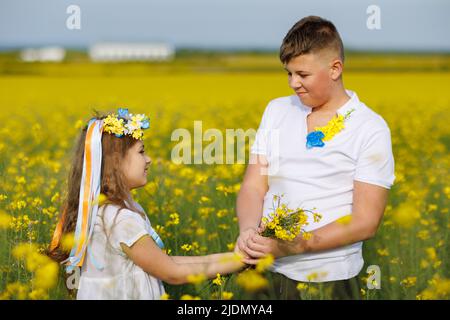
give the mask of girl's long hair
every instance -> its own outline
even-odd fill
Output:
[[[106,204],[112,204],[119,207],[118,212],[123,209],[128,209],[143,214],[130,200],[129,190],[126,185],[124,176],[121,167],[127,152],[138,140],[126,135],[120,138],[108,133],[103,133],[102,138],[101,191],[106,197]],[[87,130],[87,124],[83,129],[77,140],[74,150],[71,167],[69,172],[67,190],[67,195],[63,203],[61,213],[59,219],[63,219],[62,235],[73,233],[76,227],[79,203],[79,197],[83,166],[85,141]],[[54,248],[47,250],[47,255],[54,260],[60,263],[69,257],[69,252],[62,249],[59,244]],[[105,116],[97,116],[96,119],[100,120],[105,118]],[[62,215],[66,212],[64,217]]]

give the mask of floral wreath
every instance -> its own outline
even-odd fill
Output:
[[[103,130],[108,133],[113,134],[117,137],[122,137],[126,135],[131,135],[134,139],[143,140],[144,130],[150,128],[150,120],[146,115],[142,114],[132,114],[128,112],[128,109],[124,108],[119,108],[117,114],[114,113],[107,116],[103,121],[104,126]]]

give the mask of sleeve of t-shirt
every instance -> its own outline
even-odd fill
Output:
[[[384,187],[390,189],[395,179],[394,170],[394,159],[392,150],[390,130],[388,128],[384,128],[370,135],[365,144],[363,145],[357,161],[354,179],[355,180]]]
[[[111,235],[113,246],[118,249],[122,249],[121,248],[120,244],[123,243],[129,247],[130,247],[138,240],[143,236],[149,234],[146,228],[144,219],[137,213],[130,210],[122,209],[118,214],[111,228]]]
[[[269,115],[271,107],[271,103],[269,103],[266,108],[264,112],[258,129],[256,133],[255,139],[252,146],[250,150],[251,154],[268,155],[268,147],[269,125]]]

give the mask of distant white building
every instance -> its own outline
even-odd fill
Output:
[[[164,61],[172,59],[175,53],[174,47],[163,43],[100,43],[93,46],[88,50],[91,61],[106,62],[136,61]]]
[[[61,62],[64,58],[66,53],[64,48],[60,47],[52,46],[53,47],[32,48],[28,48],[21,50],[20,55],[21,60],[27,62]]]

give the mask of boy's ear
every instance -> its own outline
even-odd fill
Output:
[[[332,79],[333,80],[337,80],[340,78],[343,71],[343,64],[341,60],[339,59],[335,59],[331,61],[330,66],[330,75]]]

